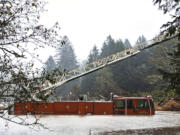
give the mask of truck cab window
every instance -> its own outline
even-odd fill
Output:
[[[124,109],[125,107],[125,100],[117,100],[116,104],[117,102],[116,106],[117,108]]]
[[[149,102],[145,99],[138,99],[138,103],[137,108],[142,108],[146,109],[149,108],[148,103]]]
[[[127,108],[129,109],[133,108],[133,104],[131,99],[130,99],[128,100],[127,101]]]

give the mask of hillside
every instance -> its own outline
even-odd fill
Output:
[[[174,98],[171,99],[163,104],[164,105],[157,105],[156,103],[155,107],[157,111],[180,111],[180,99],[172,99]]]

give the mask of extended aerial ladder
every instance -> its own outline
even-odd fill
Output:
[[[159,36],[154,38],[151,40],[147,41],[137,44],[132,47],[116,53],[101,59],[99,59],[93,62],[79,67],[75,69],[70,71],[67,73],[57,77],[57,83],[53,84],[47,83],[45,83],[40,91],[36,93],[42,92],[44,93],[45,91],[45,95],[49,95],[52,91],[52,89],[54,89],[62,85],[63,84],[78,78],[90,73],[98,70],[103,68],[107,66],[115,63],[126,59],[130,57],[134,56],[141,52],[141,51],[151,47],[159,44],[163,42],[165,42],[174,38],[178,36],[177,35],[173,36],[164,38],[163,36]]]

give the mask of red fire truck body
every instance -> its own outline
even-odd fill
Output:
[[[13,111],[15,115],[37,114],[56,115],[85,115],[89,114],[94,115],[154,115],[155,111],[153,101],[151,97],[115,97],[110,101],[66,101],[47,103],[38,102],[34,103],[30,102],[24,103],[18,103],[20,102],[15,103]]]

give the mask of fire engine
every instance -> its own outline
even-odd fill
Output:
[[[142,97],[127,97],[113,96],[113,98],[109,101],[64,101],[47,103],[41,102],[33,102],[21,103],[17,102],[14,104],[13,113],[16,115],[25,115],[29,114],[33,115],[37,115],[41,114],[46,115],[154,115],[155,111],[152,97],[148,96]]]

